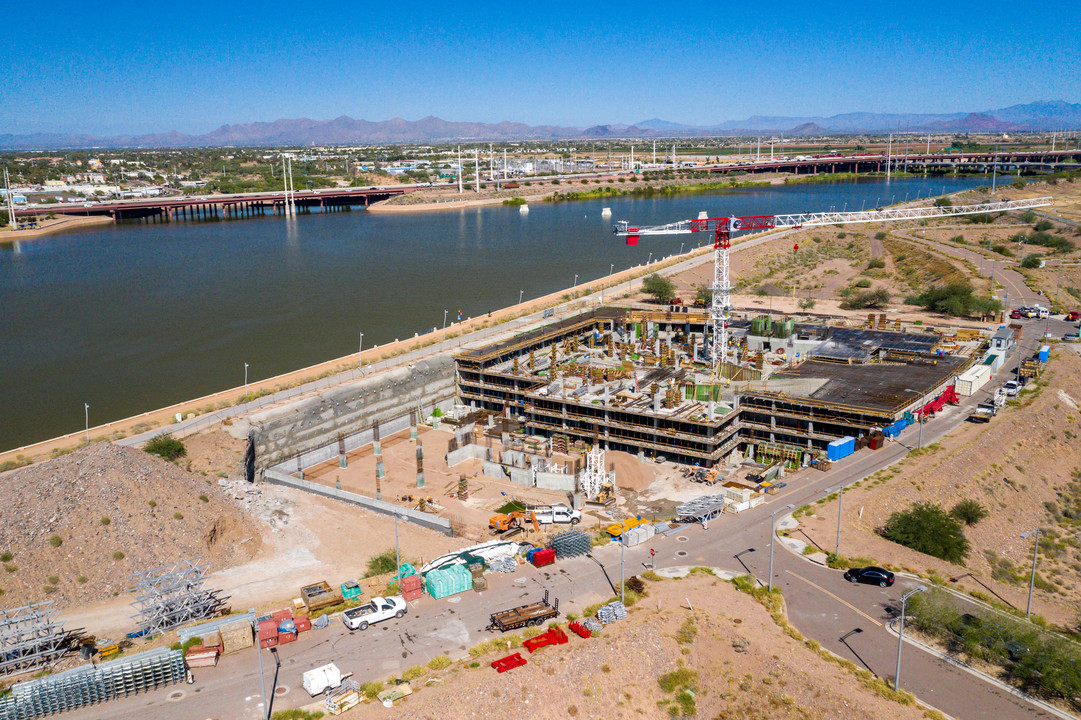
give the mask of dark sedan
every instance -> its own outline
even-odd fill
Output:
[[[867,567],[863,568],[851,568],[844,573],[845,579],[853,583],[875,584],[883,588],[893,585],[895,579],[893,573],[882,568],[876,567]]]

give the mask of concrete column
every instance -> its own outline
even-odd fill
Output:
[[[422,444],[418,440],[416,448],[417,475],[416,484],[417,489],[423,488],[425,484],[424,471],[423,467],[424,453]]]
[[[373,449],[376,461],[376,499],[381,501],[381,480],[385,474],[385,470],[382,457],[379,426],[379,422],[373,423]]]
[[[418,437],[417,420],[417,411],[413,408],[410,412],[410,441],[417,441]]]
[[[345,447],[345,441],[344,436],[339,435],[338,440],[339,464],[339,468],[347,468],[347,457]]]
[[[303,468],[301,462],[301,455],[298,453],[296,456],[297,474],[298,478],[302,480],[304,479],[303,474]]]

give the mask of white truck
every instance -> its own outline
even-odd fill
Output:
[[[368,626],[388,619],[392,617],[401,618],[408,612],[407,604],[401,596],[392,596],[390,597],[375,597],[365,605],[345,610],[342,615],[344,624],[351,630],[366,630]]]
[[[564,524],[577,525],[581,520],[582,513],[563,504],[556,504],[550,506],[533,508],[537,522],[541,524]]]

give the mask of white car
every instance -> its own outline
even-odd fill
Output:
[[[1008,396],[1013,397],[1019,394],[1022,387],[1020,383],[1015,380],[1010,380],[1003,384],[1003,389]]]
[[[344,611],[342,615],[344,624],[351,630],[365,630],[372,624],[386,620],[392,617],[399,618],[403,617],[408,611],[407,604],[401,596],[393,596],[389,597],[375,597],[368,604]]]

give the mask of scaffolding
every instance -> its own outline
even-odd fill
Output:
[[[201,557],[131,574],[137,595],[132,605],[137,611],[133,616],[139,629],[137,636],[154,635],[190,621],[211,617],[222,608],[227,598],[218,596],[223,591],[204,589],[205,577],[209,564],[199,564]]]
[[[186,674],[183,656],[180,651],[162,648],[96,665],[86,665],[46,677],[14,685],[11,694],[0,699],[0,720],[28,720],[68,711],[181,682]]]
[[[6,675],[51,665],[67,653],[82,634],[82,630],[64,631],[62,622],[55,618],[58,611],[51,601],[7,609],[0,609],[0,675]]]

